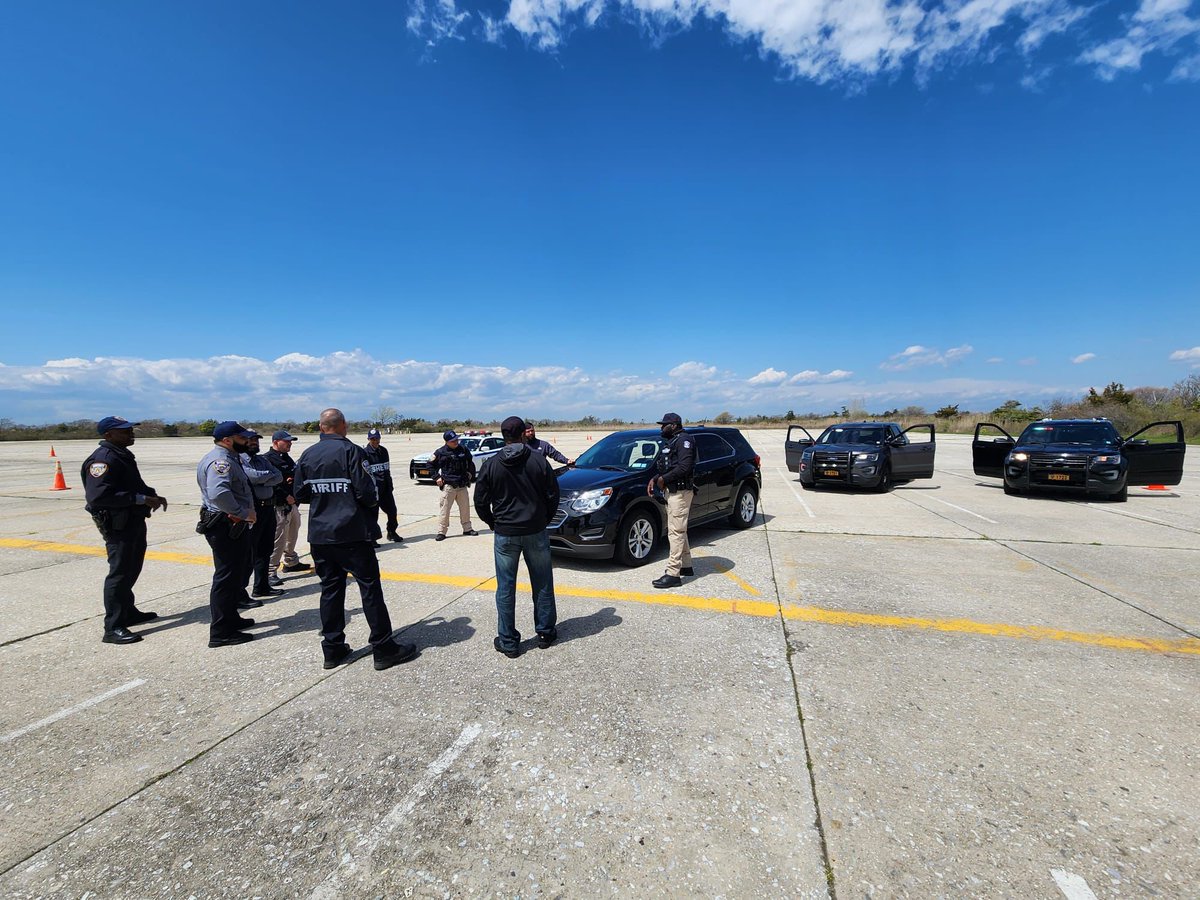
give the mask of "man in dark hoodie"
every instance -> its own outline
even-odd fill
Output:
[[[550,546],[546,529],[558,509],[559,493],[557,480],[543,453],[533,452],[525,440],[525,423],[520,417],[512,416],[502,422],[501,431],[506,444],[497,454],[485,461],[476,483],[474,506],[480,518],[495,532],[494,555],[497,585],[496,598],[499,634],[494,640],[495,649],[510,658],[519,657],[521,636],[515,625],[516,581],[519,560],[523,553],[532,584],[535,628],[539,647],[548,648],[557,638],[556,623],[557,619]]]

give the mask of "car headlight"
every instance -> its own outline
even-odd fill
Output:
[[[1092,457],[1092,463],[1104,463],[1119,464],[1121,459],[1120,454],[1111,454]]]
[[[878,461],[879,455],[877,452],[868,452],[864,453],[855,453],[854,458],[856,462],[869,462]]]
[[[1018,452],[1010,454],[1010,461],[1015,462],[1026,462],[1028,459],[1028,454],[1023,452]]]
[[[582,493],[571,501],[570,508],[574,511],[580,513],[589,513],[597,510],[604,506],[614,493],[611,487],[606,488],[587,491]]]

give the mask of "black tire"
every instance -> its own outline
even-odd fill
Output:
[[[1011,496],[1019,496],[1021,493],[1021,491],[1015,488],[1010,486],[1005,480],[1003,483],[1003,489],[1005,494]]]
[[[893,484],[891,476],[890,467],[885,465],[882,471],[878,482],[874,490],[879,493],[888,493],[892,490]]]
[[[1121,503],[1127,502],[1128,496],[1128,485],[1122,485],[1121,489],[1117,492],[1109,496],[1109,501]]]
[[[807,491],[815,490],[816,486],[815,482],[811,483],[807,483],[802,481],[800,483],[803,490],[809,490]]]
[[[631,567],[642,566],[649,562],[657,543],[659,535],[659,523],[657,515],[651,510],[645,507],[638,507],[623,518],[617,532],[616,547],[614,557],[619,563]]]
[[[736,494],[732,510],[729,517],[729,522],[734,528],[745,529],[754,526],[758,512],[758,500],[756,492],[748,483],[743,483]]]

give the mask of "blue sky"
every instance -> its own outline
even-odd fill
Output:
[[[384,403],[412,416],[653,416],[670,407],[689,415],[828,410],[859,400],[872,410],[911,404],[987,409],[1010,397],[1033,403],[1107,384],[1169,385],[1200,367],[1200,5],[1177,0],[1089,5],[1058,0],[922,2],[775,0],[425,2],[10,4],[0,13],[0,179],[0,294],[10,335],[0,352],[0,415],[29,423],[116,413],[147,418],[304,417],[333,402],[362,417]]]

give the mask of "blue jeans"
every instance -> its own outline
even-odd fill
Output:
[[[555,636],[557,618],[549,538],[545,530],[532,535],[510,536],[495,534],[494,539],[494,554],[497,586],[496,597],[499,643],[504,651],[517,650],[522,637],[515,625],[516,583],[519,560],[523,553],[529,573],[533,592],[535,629],[540,635]]]

